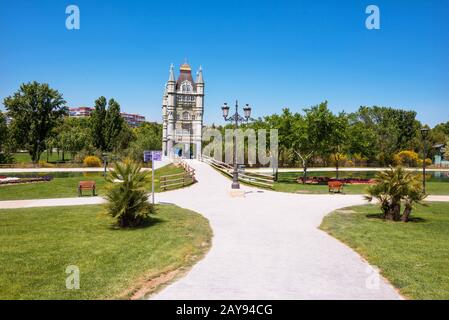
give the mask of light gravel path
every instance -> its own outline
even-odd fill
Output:
[[[229,194],[230,188],[230,181],[205,164],[194,160],[189,163],[195,168],[199,182],[189,188],[158,194],[156,199],[160,202],[172,203],[199,212],[209,219],[214,233],[212,248],[205,258],[193,267],[187,275],[170,285],[152,298],[157,299],[397,299],[401,298],[394,288],[379,276],[378,287],[370,285],[377,274],[359,255],[318,228],[324,216],[335,209],[365,203],[361,196],[343,195],[304,195],[280,193],[243,187],[247,192],[246,198],[231,198]]]

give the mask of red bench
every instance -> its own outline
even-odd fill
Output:
[[[330,181],[328,182],[329,192],[337,193],[341,193],[341,192],[343,188],[343,183],[339,181]]]
[[[81,198],[82,194],[82,191],[85,190],[92,190],[92,195],[95,196],[96,196],[96,182],[94,181],[80,181],[78,187],[78,194]]]

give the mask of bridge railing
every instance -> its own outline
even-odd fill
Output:
[[[243,172],[239,172],[239,180],[245,183],[256,186],[268,188],[273,188],[274,180],[274,175],[268,174],[257,173]],[[232,178],[233,174],[233,166],[208,156],[202,155],[201,160],[202,161],[210,165],[214,168],[226,175]]]

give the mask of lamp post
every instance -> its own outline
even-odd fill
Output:
[[[427,138],[429,131],[429,129],[425,127],[424,127],[420,129],[423,143],[423,192],[425,195],[426,191],[426,168],[427,148]]]
[[[243,109],[244,113],[243,118],[238,112],[238,101],[236,101],[235,109],[235,113],[231,116],[229,116],[229,112],[230,108],[226,102],[222,107],[223,116],[224,120],[230,122],[234,122],[236,130],[239,126],[239,122],[248,122],[250,118],[251,114],[251,108],[247,103]],[[236,137],[234,132],[233,139],[233,176],[232,189],[240,189],[240,185],[238,179],[238,166],[237,162],[236,141]]]
[[[108,157],[106,153],[104,153],[102,154],[103,158],[104,166],[103,176],[105,177],[107,172],[107,165]]]

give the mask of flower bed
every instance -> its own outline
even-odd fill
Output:
[[[375,179],[355,178],[338,178],[340,179],[326,177],[322,176],[318,176],[318,177],[313,176],[307,178],[306,183],[307,184],[327,185],[329,181],[330,182],[338,181],[347,184],[371,184],[375,183]],[[297,182],[298,183],[303,183],[303,177],[298,177]]]
[[[0,176],[0,185],[4,185],[23,184],[32,183],[43,182],[47,182],[53,180],[53,176],[41,176],[18,178],[13,178],[4,176]]]

